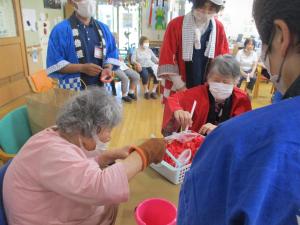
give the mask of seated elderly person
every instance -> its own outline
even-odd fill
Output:
[[[178,131],[182,128],[190,127],[191,130],[207,135],[221,123],[233,117],[248,111],[251,110],[251,104],[247,94],[235,87],[240,75],[240,69],[239,64],[233,56],[229,55],[225,55],[219,56],[212,63],[207,79],[207,84],[197,86],[191,89],[179,92],[167,98],[163,119],[162,132],[164,136],[167,136]],[[195,100],[196,102],[196,107],[192,117],[191,115],[191,110]]]
[[[242,75],[237,85],[240,88],[243,81],[246,80],[247,82],[246,89],[248,94],[252,94],[251,93],[254,87],[256,80],[256,72],[258,61],[258,57],[256,52],[255,51],[255,43],[254,39],[250,38],[247,38],[244,43],[244,48],[239,51],[238,52],[236,56],[237,61],[240,63],[241,75]]]
[[[10,164],[4,179],[4,203],[6,215],[10,225],[72,224],[89,225],[105,225],[114,224],[117,213],[117,207],[119,203],[127,201],[129,196],[129,188],[128,181],[152,162],[157,163],[163,159],[165,145],[163,139],[151,139],[144,142],[138,147],[125,147],[118,149],[104,151],[103,144],[108,142],[111,138],[111,130],[121,121],[121,106],[104,90],[98,88],[84,91],[69,101],[58,116],[56,126],[44,130],[30,138]],[[94,157],[87,157],[88,153],[93,151],[102,152]]]
[[[144,98],[147,99],[156,99],[157,97],[156,91],[159,83],[157,77],[158,59],[153,52],[149,47],[149,40],[146,36],[142,36],[139,41],[139,47],[136,49],[132,55],[131,59],[131,63],[135,66],[136,70],[140,73],[141,78],[144,89]],[[149,77],[152,76],[154,80],[153,81],[153,87],[151,93],[149,93],[148,85]]]

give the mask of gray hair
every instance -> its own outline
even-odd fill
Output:
[[[209,74],[215,73],[219,73],[220,75],[227,76],[227,77],[230,76],[235,80],[237,80],[240,76],[240,65],[238,61],[236,60],[234,56],[227,54],[225,55],[221,55],[215,58],[212,63]]]
[[[59,113],[56,122],[59,130],[65,133],[73,135],[80,134],[86,137],[92,137],[95,132],[99,132],[103,128],[112,128],[116,126],[121,120],[122,116],[122,109],[120,104],[103,88],[94,87],[88,89],[81,92],[77,95],[73,97],[67,102]]]

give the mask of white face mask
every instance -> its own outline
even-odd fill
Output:
[[[205,13],[201,11],[193,10],[193,16],[195,17],[196,23],[201,24],[206,24],[213,18],[214,14],[211,14]]]
[[[96,145],[95,150],[101,152],[106,151],[108,148],[109,142],[103,143],[105,142],[100,141],[97,135],[93,135],[93,138],[96,143]]]
[[[95,152],[96,150],[97,152],[96,154],[103,153],[104,150],[105,152],[108,148],[109,142],[105,143],[99,140],[98,136],[97,135],[93,135],[93,139],[96,143],[96,145],[95,149],[90,151],[85,148],[82,142],[82,140],[79,136],[79,141],[80,147],[88,157],[91,156],[95,156]]]
[[[211,93],[217,102],[218,101],[223,101],[230,97],[232,94],[234,86],[233,84],[228,84],[213,82],[208,82],[209,86],[209,89]]]
[[[145,48],[149,48],[149,43],[144,43],[143,46]]]
[[[93,16],[95,7],[94,1],[90,0],[85,0],[78,2],[76,2],[73,0],[73,4],[74,2],[77,6],[77,10],[75,7],[75,11],[81,16],[85,18],[91,18]]]

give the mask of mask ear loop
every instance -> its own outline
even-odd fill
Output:
[[[276,32],[276,29],[273,25],[271,36],[270,34],[270,38],[269,40],[267,49],[264,57],[264,61],[266,60],[267,54],[271,51],[272,45],[273,40]],[[281,79],[282,75],[282,70],[286,59],[286,55],[285,55],[283,60],[280,66],[278,78],[277,78],[276,82],[279,83]]]
[[[267,44],[267,48],[265,53],[264,58],[263,60],[265,61],[267,57],[267,54],[271,51],[273,39],[275,35],[276,30],[274,26],[273,26],[271,34],[269,40]]]
[[[92,134],[92,138],[93,138],[96,144],[97,146],[97,144],[99,140],[99,139],[98,135],[96,131],[95,130]]]

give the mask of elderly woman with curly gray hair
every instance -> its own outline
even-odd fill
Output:
[[[69,101],[61,111],[57,119],[56,126],[44,130],[30,138],[10,164],[4,179],[4,205],[9,225],[21,224],[26,225],[55,224],[73,225],[77,224],[84,225],[114,224],[117,213],[118,204],[127,201],[129,197],[129,188],[128,181],[145,168],[151,163],[157,163],[162,160],[165,148],[163,139],[149,139],[139,146],[116,149],[105,151],[105,145],[111,138],[111,131],[121,120],[122,111],[120,105],[104,90],[97,88],[84,91]]]

